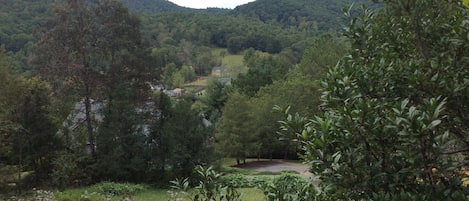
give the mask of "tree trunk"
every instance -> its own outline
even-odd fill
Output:
[[[22,180],[21,182],[22,178],[21,176],[22,168],[23,168],[22,165],[23,164],[22,161],[23,160],[22,153],[22,146],[20,146],[20,150],[18,169],[18,176],[17,189],[19,194],[22,194]]]
[[[88,139],[91,152],[92,157],[96,157],[96,151],[95,140],[93,132],[93,127],[92,123],[91,110],[90,90],[90,89],[88,84],[85,84],[85,87],[86,93],[84,102],[85,106],[86,123],[88,135]]]

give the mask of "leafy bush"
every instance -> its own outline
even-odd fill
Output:
[[[304,179],[297,175],[291,174],[282,174],[282,175],[273,179],[272,182],[266,183],[260,186],[260,187],[264,192],[268,201],[277,201],[275,200],[282,201],[287,200],[291,201],[298,200],[311,200],[318,194],[312,183]]]
[[[218,182],[223,185],[225,186],[229,186],[235,188],[249,188],[256,187],[267,184],[267,183],[272,182],[272,177],[260,176],[247,176],[240,174],[230,174],[222,176],[221,176]]]
[[[240,194],[234,187],[226,185],[219,181],[221,177],[221,174],[215,172],[212,167],[205,168],[201,166],[197,166],[195,170],[198,178],[199,178],[199,183],[194,189],[194,191],[189,192],[190,188],[190,183],[188,178],[181,180],[177,180],[170,182],[174,185],[172,187],[178,192],[170,191],[170,200],[178,201],[182,200],[181,196],[193,201],[211,201],[215,200],[226,201],[240,201]]]
[[[94,161],[88,154],[74,154],[65,152],[61,152],[57,158],[53,162],[53,170],[51,175],[53,184],[59,188],[63,188],[72,186],[76,186],[89,185],[92,181],[92,176],[96,169]]]
[[[144,185],[139,184],[123,183],[106,182],[102,182],[93,186],[93,189],[97,189],[95,190],[100,193],[114,196],[117,195],[133,195],[137,193],[142,192],[148,189],[148,187]]]
[[[468,56],[469,14],[457,1],[425,0],[384,0],[387,4],[386,8],[375,12],[365,8],[358,18],[353,19],[344,34],[350,39],[353,51],[335,66],[331,67],[321,82],[322,89],[321,106],[323,113],[305,122],[299,121],[306,118],[295,118],[291,115],[286,115],[287,123],[283,125],[282,129],[296,134],[297,138],[302,142],[305,160],[311,164],[311,171],[320,178],[322,190],[346,200],[367,200],[377,194],[381,200],[388,200],[386,196],[395,200],[446,200],[453,196],[464,194],[467,189],[461,185],[461,167],[465,167],[467,163],[462,158],[469,156],[467,137],[469,115],[469,67]],[[301,125],[299,130],[290,129]],[[463,199],[457,197],[453,200]]]
[[[228,186],[236,188],[249,187],[253,187],[253,186],[249,178],[241,174],[230,174],[220,177],[220,180],[218,181],[221,185]]]

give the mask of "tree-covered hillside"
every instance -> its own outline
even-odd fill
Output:
[[[5,46],[5,50],[16,52],[23,48],[30,41],[34,41],[35,38],[33,34],[34,30],[40,27],[40,23],[50,14],[50,8],[55,0],[44,0],[40,1],[28,0],[3,0],[0,9],[0,44]]]
[[[301,29],[314,29],[323,32],[339,30],[345,23],[342,8],[354,5],[354,8],[359,8],[361,4],[372,5],[372,0],[258,0],[245,5],[239,6],[232,11],[231,14],[237,16],[243,16],[256,19],[266,23],[278,23],[284,26],[292,26]]]
[[[180,12],[189,11],[192,9],[188,8],[182,7],[178,5],[167,0],[122,0],[122,1],[129,9],[130,10],[136,12],[158,12],[173,11]]]
[[[129,9],[131,12],[142,13],[148,13],[171,12],[188,12],[192,13],[195,12],[199,13],[216,14],[224,14],[229,13],[230,9],[215,8],[199,9],[194,9],[180,6],[167,0],[121,0]]]
[[[292,27],[296,29],[323,32],[340,30],[344,24],[342,8],[353,3],[357,6],[362,3],[370,3],[372,0],[332,0],[328,1],[322,0],[311,1],[307,0],[259,0],[245,5],[239,6],[234,10],[214,8],[202,9],[192,9],[179,6],[166,0],[121,0],[128,7],[130,11],[139,15],[143,13],[149,13],[160,14],[163,12],[168,13],[193,13],[218,14],[215,20],[231,22],[236,21],[251,22],[253,18],[258,19],[258,22],[270,24],[281,25],[285,27]],[[37,41],[33,33],[35,29],[39,28],[54,6],[54,0],[42,0],[38,1],[24,0],[4,0],[0,9],[0,44],[4,45],[7,51],[16,52],[25,48],[26,43]],[[153,18],[153,20],[145,21],[143,25],[147,27],[157,26],[162,23],[169,27],[174,23],[172,19],[164,21]],[[206,26],[206,23],[200,24],[191,20],[192,26]],[[181,18],[177,15],[171,15],[164,18]],[[219,30],[221,26],[214,24],[215,29]],[[200,18],[196,16],[197,21],[204,18],[210,18],[209,16]],[[222,41],[222,46],[226,46],[227,41]],[[185,30],[178,30],[180,34],[184,34]],[[248,18],[248,20],[241,20],[244,18]],[[226,15],[231,16],[228,19]],[[230,18],[234,16],[239,18]],[[236,42],[234,38],[232,42]]]

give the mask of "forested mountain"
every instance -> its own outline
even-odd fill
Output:
[[[182,7],[180,6],[167,0],[122,0],[122,1],[129,9],[130,10],[136,12],[156,12],[173,11],[180,12],[189,11],[193,9]]]
[[[25,46],[28,41],[34,41],[33,30],[37,29],[40,25],[50,13],[50,8],[55,0],[43,0],[39,1],[29,0],[5,0],[0,7],[0,44],[5,46],[5,48],[9,51],[17,52]]]
[[[266,23],[278,23],[284,26],[290,27],[291,26],[301,29],[314,29],[323,32],[339,30],[345,23],[342,8],[354,5],[354,9],[358,8],[363,4],[371,5],[372,1],[370,0],[258,0],[247,4],[236,7],[230,14],[236,16],[243,16],[256,19]]]
[[[123,3],[128,7],[131,12],[141,13],[145,12],[146,13],[171,12],[194,12],[214,14],[224,14],[229,13],[230,9],[215,8],[199,9],[194,9],[180,6],[167,0],[122,0]]]
[[[183,41],[189,41],[197,45],[227,48],[234,53],[241,51],[248,48],[252,48],[266,52],[279,53],[282,49],[302,40],[311,35],[303,33],[295,29],[284,29],[277,25],[268,24],[258,21],[251,21],[240,17],[212,15],[199,13],[163,13],[159,14],[154,14],[142,15],[143,35],[155,42],[157,46],[176,45]]]
[[[143,13],[190,13],[219,14],[216,18],[221,21],[237,21],[237,19],[250,18],[244,22],[251,22],[253,17],[260,22],[303,30],[326,32],[331,30],[335,31],[340,30],[344,23],[343,19],[342,8],[353,3],[357,5],[363,3],[370,3],[372,0],[317,0],[313,1],[307,0],[260,0],[244,5],[239,6],[234,10],[214,8],[202,9],[192,9],[179,6],[167,0],[121,0],[130,9],[128,10],[139,15]],[[46,17],[50,15],[50,11],[53,6],[54,0],[48,0],[34,1],[30,0],[4,0],[0,9],[0,44],[4,45],[6,50],[16,52],[24,48],[29,41],[35,41],[33,30],[39,28]],[[160,20],[153,18],[153,21],[145,21],[144,26],[155,26],[162,23]],[[174,21],[164,19],[166,24],[170,25]],[[239,18],[225,18],[223,15],[233,16]],[[194,26],[199,26],[198,22],[195,22]],[[178,18],[178,15],[170,15],[173,17]],[[196,17],[198,20],[202,18]]]

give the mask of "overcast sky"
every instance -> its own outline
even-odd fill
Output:
[[[177,4],[181,6],[192,8],[205,8],[209,7],[228,8],[234,8],[239,5],[246,4],[246,3],[254,1],[255,0],[168,0],[170,1]]]

